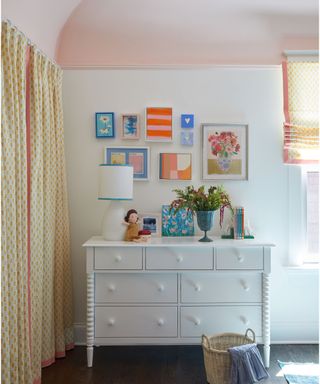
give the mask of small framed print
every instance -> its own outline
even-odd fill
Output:
[[[145,139],[146,141],[169,142],[173,141],[172,116],[172,108],[166,107],[146,107],[146,120]]]
[[[127,140],[138,140],[140,137],[139,114],[123,114],[121,117],[121,135],[122,139]]]
[[[194,142],[193,137],[194,137],[193,132],[187,131],[182,131],[181,134],[181,145],[186,146],[193,146]]]
[[[182,114],[181,117],[181,128],[185,128],[183,129],[190,128],[194,128],[194,115],[192,114]]]
[[[139,216],[139,221],[141,230],[150,230],[152,237],[160,237],[161,235],[161,214],[159,213],[140,213]]]
[[[192,180],[192,157],[191,153],[159,153],[159,180]]]
[[[248,125],[242,124],[202,124],[202,176],[203,180],[248,180]]]
[[[96,137],[99,138],[114,138],[115,136],[114,116],[114,112],[98,112],[95,114],[96,132]]]
[[[133,179],[136,181],[145,181],[149,179],[150,173],[150,152],[149,147],[107,147],[105,150],[105,164],[129,164],[133,166]]]

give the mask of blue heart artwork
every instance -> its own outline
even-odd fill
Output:
[[[194,115],[192,114],[182,114],[181,117],[181,128],[194,128]]]

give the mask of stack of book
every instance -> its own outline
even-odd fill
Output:
[[[234,239],[244,239],[245,235],[244,218],[244,208],[242,207],[234,207]]]

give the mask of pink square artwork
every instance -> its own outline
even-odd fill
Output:
[[[131,164],[133,166],[134,174],[143,174],[144,172],[144,159],[143,154],[139,153],[132,152],[130,153],[129,154],[129,164]]]

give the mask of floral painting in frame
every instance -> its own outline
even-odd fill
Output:
[[[203,180],[248,180],[248,126],[245,124],[202,124],[202,176]]]
[[[122,139],[127,140],[138,140],[140,137],[140,133],[139,118],[138,114],[123,114],[121,118],[121,135]]]
[[[114,116],[114,112],[98,112],[95,114],[96,132],[96,137],[99,138],[114,138],[115,136]]]
[[[185,209],[181,209],[175,215],[174,210],[170,210],[170,205],[162,205],[162,236],[172,237],[187,236],[194,236],[194,223],[193,216],[192,212]]]

